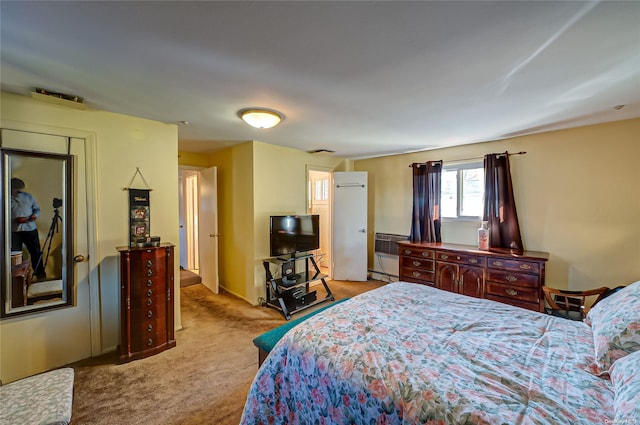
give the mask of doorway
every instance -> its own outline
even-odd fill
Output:
[[[193,284],[202,283],[214,293],[218,293],[219,278],[218,273],[218,239],[217,204],[217,167],[208,168],[179,166],[179,211],[180,263],[181,287]]]
[[[180,252],[180,268],[197,274],[199,269],[198,210],[199,212],[198,197],[198,171],[187,169],[180,167],[179,172],[179,220]]]
[[[320,241],[320,247],[316,254],[316,261],[322,273],[332,277],[331,245],[332,224],[331,221],[331,183],[332,173],[327,169],[308,167],[307,172],[307,210],[308,214],[315,214],[319,215]]]

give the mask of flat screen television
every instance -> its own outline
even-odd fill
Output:
[[[270,253],[272,257],[286,256],[319,249],[319,215],[283,215],[283,216],[270,216]]]

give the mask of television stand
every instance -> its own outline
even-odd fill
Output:
[[[280,310],[287,321],[292,315],[324,302],[336,300],[326,282],[327,275],[322,274],[312,254],[306,254],[298,257],[284,258],[270,258],[262,262],[266,273],[266,306]],[[317,290],[310,291],[310,283],[321,281],[326,293],[325,297],[318,299]],[[281,271],[280,278],[275,278],[271,271],[271,264],[277,265]],[[299,260],[304,262],[304,271],[296,273],[296,264]]]

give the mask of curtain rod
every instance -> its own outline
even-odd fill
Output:
[[[499,155],[497,156],[507,155],[511,156],[516,155],[523,155],[527,153],[526,151],[522,151],[514,153],[510,153],[507,151],[500,153],[493,153],[488,155]],[[476,157],[460,159],[450,160],[446,161],[449,162],[467,161],[471,160],[484,159],[484,155],[480,157]],[[414,163],[409,165],[410,169],[414,165],[426,165],[430,163],[431,162],[439,162],[437,161],[427,161],[429,162],[418,163]]]

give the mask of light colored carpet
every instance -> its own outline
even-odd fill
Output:
[[[251,342],[255,337],[286,322],[278,310],[262,307],[253,307],[244,301],[225,293],[215,295],[201,284],[181,288],[183,329],[176,332],[177,346],[158,355],[124,364],[118,364],[115,353],[71,364],[75,371],[72,425],[98,424],[113,425],[143,424],[166,425],[173,424],[194,425],[198,424],[235,425],[239,423],[248,390],[257,370],[257,350]],[[351,297],[383,285],[383,282],[343,282],[331,281],[329,285],[337,299]]]
[[[200,283],[201,283],[201,277],[197,274],[189,270],[184,269],[180,269],[180,286],[183,287],[193,285]]]

